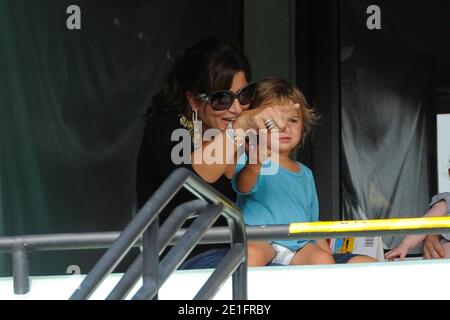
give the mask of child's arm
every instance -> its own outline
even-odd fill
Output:
[[[247,163],[243,169],[237,174],[236,179],[236,188],[239,193],[248,193],[252,192],[256,183],[261,170],[262,163],[267,159],[267,155],[261,154],[258,153],[258,147],[250,143],[248,147],[248,159]]]
[[[261,168],[261,164],[249,164],[249,163],[238,173],[236,181],[236,186],[239,192],[242,193],[250,193],[255,185]]]
[[[397,247],[385,254],[385,259],[392,260],[398,257],[403,261],[408,252],[419,244],[425,239],[427,235],[407,235],[403,240]],[[434,217],[445,216],[447,213],[447,205],[446,201],[440,201],[433,206],[424,216],[425,218]]]

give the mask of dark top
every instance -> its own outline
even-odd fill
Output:
[[[171,156],[172,148],[178,144],[178,141],[171,141],[171,136],[173,131],[180,128],[184,128],[180,123],[180,119],[178,115],[174,113],[160,113],[151,117],[148,121],[145,130],[139,153],[137,168],[137,185],[138,205],[140,209],[167,177],[176,169],[180,167],[172,162]],[[179,205],[184,202],[196,199],[189,191],[182,189],[170,202],[160,215],[160,223],[162,224],[169,214]],[[223,175],[217,182],[211,185],[217,190],[234,202],[236,195],[232,189],[230,180]],[[224,247],[224,245],[201,245],[200,248],[196,248],[194,252],[196,254],[200,252],[219,247]],[[220,217],[214,226],[226,226],[226,220]],[[194,172],[191,165],[181,165]]]

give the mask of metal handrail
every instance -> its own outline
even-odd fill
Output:
[[[369,220],[341,221],[332,222],[299,223],[280,225],[245,226],[248,240],[280,240],[320,238],[341,237],[386,236],[416,234],[438,234],[450,232],[450,217],[434,218],[416,218]],[[13,247],[22,246],[31,251],[81,250],[86,249],[102,249],[109,248],[118,237],[121,232],[93,232],[95,233],[52,234],[0,237],[0,252],[11,252]],[[209,230],[198,244],[215,244],[227,242],[230,236],[227,227],[214,227]],[[360,229],[355,223],[371,224],[372,220],[385,229],[375,230]],[[174,245],[182,237],[186,230],[181,228],[167,244]],[[290,233],[293,225],[302,227],[306,225],[310,227],[308,232],[302,233]],[[392,222],[401,221],[408,225],[415,224],[417,228],[405,230],[403,225],[392,228]],[[331,226],[337,227],[344,224],[349,228],[345,231],[336,231],[330,230]],[[424,226],[424,221],[433,222],[433,226]],[[143,244],[138,240],[133,247],[139,247]],[[324,223],[328,224],[325,231]]]
[[[450,232],[450,217],[435,218],[413,218],[397,219],[409,224],[416,223],[420,227],[423,221],[439,221],[440,223],[434,226],[422,227],[408,230],[404,230],[403,227],[386,230],[375,230],[358,229],[354,225],[346,231],[342,232],[332,231],[324,231],[323,222],[279,225],[246,226],[247,240],[278,240],[301,239],[343,237],[384,236],[404,235],[413,234],[438,234]],[[13,247],[18,246],[23,246],[29,251],[46,251],[69,250],[100,249],[104,249],[109,248],[114,241],[119,237],[120,232],[94,232],[93,233],[51,234],[0,237],[0,252],[11,252]],[[230,236],[227,227],[212,227],[205,235],[198,244],[217,244],[227,242]],[[315,227],[306,233],[289,233],[293,225],[306,225]],[[169,242],[168,245],[172,245],[176,244],[186,231],[186,229],[180,229]],[[382,220],[364,220],[365,223],[372,221],[383,222],[386,228],[391,228],[391,219],[386,219]],[[347,221],[327,222],[335,225],[339,225],[357,222],[361,222],[359,219],[354,221]],[[139,239],[133,246],[138,247],[142,247],[142,243]]]
[[[450,217],[437,218],[391,219],[382,220],[325,222],[296,224],[298,226],[308,226],[308,232],[291,234],[292,225],[246,226],[247,239],[255,241],[266,240],[305,239],[367,236],[421,234],[437,234],[450,232]],[[33,235],[23,236],[0,237],[0,252],[8,252],[12,254],[12,265],[14,281],[14,293],[19,294],[26,294],[29,289],[29,277],[28,252],[35,251],[75,250],[92,249],[105,249],[110,247],[119,236],[120,232],[99,232],[97,233],[68,234]],[[229,241],[230,235],[227,227],[214,227],[209,230],[198,244],[217,244]],[[168,245],[175,245],[187,230],[183,229],[178,231],[173,238],[169,240]],[[139,277],[142,272],[142,256],[140,261],[135,261],[135,272]],[[367,228],[374,222],[386,230],[372,230]],[[417,225],[414,229],[405,230],[404,225]],[[133,247],[141,247],[143,243],[139,239]],[[401,222],[393,230],[391,222]],[[364,229],[354,223],[364,223]],[[342,225],[346,226],[348,230],[342,231]]]
[[[254,241],[327,238],[369,236],[386,236],[416,234],[437,234],[450,232],[450,217],[437,218],[389,219],[381,220],[325,222],[294,224],[298,226],[308,226],[308,232],[291,234],[292,225],[246,226],[247,239]],[[28,292],[29,286],[29,279],[28,252],[35,251],[75,250],[98,249],[107,249],[119,238],[120,232],[98,232],[96,233],[35,235],[0,237],[0,252],[7,252],[12,254],[12,265],[14,281],[14,293],[19,294],[24,294]],[[198,244],[216,244],[228,242],[230,235],[227,227],[213,227],[207,232]],[[166,245],[175,245],[187,230],[181,228]],[[139,277],[142,272],[142,256],[140,261],[135,261],[135,272]],[[374,222],[386,230],[373,230],[366,228]],[[405,230],[404,225],[417,225],[414,229]],[[142,247],[142,241],[138,240],[133,247]],[[396,227],[392,229],[392,222],[399,222]],[[364,223],[364,229],[354,223]],[[342,231],[342,225],[346,226],[348,230]]]
[[[75,300],[88,299],[105,278],[111,273],[137,240],[143,234],[143,285],[135,298],[152,298],[157,292],[168,272],[174,270],[199,241],[201,236],[214,222],[221,213],[227,218],[230,234],[231,246],[242,245],[245,253],[246,247],[246,239],[245,228],[240,210],[229,200],[187,169],[181,168],[174,171],[164,182],[146,203],[136,216],[102,257],[82,282],[70,298]],[[163,274],[161,279],[159,274],[158,263],[159,245],[154,247],[154,242],[159,244],[158,235],[159,223],[157,219],[159,214],[183,186],[199,198],[213,204],[192,224],[198,229],[199,234],[189,230],[182,236],[187,238],[186,245],[178,244],[173,250],[173,256],[169,256],[172,251],[162,260],[168,262],[162,267]],[[247,267],[246,254],[232,275],[233,285],[233,298],[238,299],[247,299]]]

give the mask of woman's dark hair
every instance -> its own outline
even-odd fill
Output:
[[[174,112],[190,116],[191,111],[185,93],[190,91],[196,94],[205,93],[209,94],[217,90],[225,90],[230,88],[232,84],[233,78],[236,72],[242,71],[246,74],[247,81],[251,82],[251,74],[250,65],[248,60],[241,49],[237,45],[213,37],[209,37],[186,49],[183,55],[175,60],[174,64],[163,87],[160,92],[153,97],[151,107],[152,113],[167,112]]]

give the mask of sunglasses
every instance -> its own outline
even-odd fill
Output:
[[[229,90],[222,90],[214,92],[209,95],[205,94],[201,94],[197,95],[197,98],[210,104],[213,109],[219,111],[229,109],[233,104],[236,98],[241,105],[248,105],[254,100],[256,92],[256,83],[249,83],[238,91],[236,94]]]

